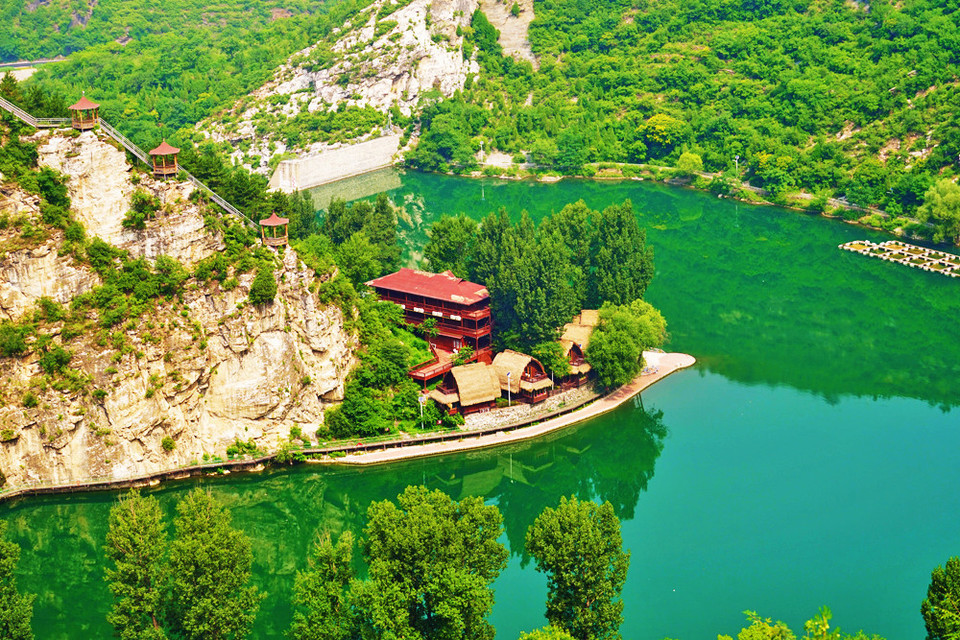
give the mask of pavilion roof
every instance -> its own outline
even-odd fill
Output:
[[[71,106],[67,109],[74,110],[89,110],[99,108],[100,105],[89,100],[84,95],[78,102]]]
[[[259,224],[262,226],[272,226],[270,227],[285,225],[289,223],[289,218],[284,218],[278,217],[275,212],[272,212],[270,217],[266,219],[260,220]]]
[[[149,152],[149,155],[154,156],[162,156],[171,155],[179,153],[180,149],[172,146],[164,139],[159,146]]]
[[[489,298],[489,294],[485,286],[456,277],[449,270],[439,274],[407,268],[403,268],[398,271],[367,282],[368,286],[444,301],[449,301],[464,305],[470,305]]]

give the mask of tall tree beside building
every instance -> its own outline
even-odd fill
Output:
[[[573,285],[576,269],[572,263],[570,253],[560,234],[541,228],[537,232],[533,248],[521,254],[515,267],[513,281],[516,287],[516,329],[521,347],[526,351],[540,342],[557,339],[557,330],[579,310],[578,297]]]
[[[535,559],[538,571],[548,575],[547,619],[553,627],[565,630],[578,640],[620,639],[619,627],[622,622],[623,603],[620,597],[629,565],[629,553],[623,552],[620,524],[609,501],[599,505],[591,501],[581,501],[573,496],[560,499],[558,507],[545,509],[530,528],[526,538],[526,550]]]
[[[550,231],[559,234],[565,246],[569,248],[571,268],[569,274],[571,286],[576,297],[574,305],[576,309],[583,308],[587,295],[587,278],[591,268],[595,218],[598,214],[590,209],[583,200],[565,206],[559,211],[544,219],[540,225],[541,232]]]
[[[349,244],[356,234],[361,233],[365,236],[364,250],[369,247],[376,252],[377,268],[374,277],[395,271],[399,266],[402,251],[398,243],[396,230],[397,224],[396,214],[386,194],[380,194],[372,205],[369,201],[356,201],[348,207],[343,199],[335,199],[330,203],[321,228],[321,233],[327,236],[338,249],[337,254],[338,263],[342,260],[349,260],[350,256],[344,254],[344,246]]]
[[[7,526],[6,521],[0,520],[0,638],[11,640],[33,640],[33,635],[31,627],[32,607],[35,596],[22,594],[18,590],[14,573],[20,557],[20,546],[6,538]]]
[[[484,505],[480,497],[467,497],[457,503],[440,491],[415,486],[406,488],[395,503],[390,501],[375,502],[369,508],[363,548],[369,567],[369,580],[359,585],[356,601],[366,636],[439,639],[493,640],[495,630],[486,620],[494,604],[490,585],[506,565],[507,551],[498,539],[502,533],[502,517],[497,507]]]
[[[248,585],[252,560],[250,542],[242,532],[232,527],[230,513],[202,488],[196,488],[177,504],[178,515],[174,522],[176,531],[170,554],[171,590],[172,594],[170,612],[171,625],[177,635],[185,640],[215,640],[244,638],[249,632],[263,598],[256,588]]]
[[[107,618],[120,640],[161,640],[167,637],[162,626],[165,595],[168,577],[166,561],[167,543],[162,511],[156,498],[142,496],[135,490],[121,498],[110,510],[108,531],[106,541],[106,555],[113,564],[105,569],[105,578],[114,597],[114,604]]]
[[[430,270],[434,272],[442,272],[448,270],[460,278],[470,278],[470,263],[474,255],[477,229],[477,223],[465,215],[461,214],[456,216],[444,215],[431,226],[428,241],[424,248],[424,257]]]
[[[298,571],[295,580],[293,601],[295,609],[294,620],[288,636],[293,640],[344,640],[357,637],[356,618],[351,606],[350,587],[355,578],[352,566],[353,546],[353,536],[349,531],[343,533],[334,546],[328,533],[319,537],[314,545],[309,568],[304,571]]]
[[[502,250],[513,231],[513,226],[505,208],[501,208],[497,213],[490,213],[482,220],[477,231],[474,254],[473,259],[470,264],[470,279],[485,285],[489,285],[490,279],[500,270]]]
[[[596,232],[594,239],[592,268],[588,282],[588,293],[587,304],[594,309],[606,302],[617,304],[626,304],[642,298],[653,276],[653,249],[646,246],[646,232],[639,227],[631,202],[627,199],[623,204],[609,206],[601,212],[596,221]]]

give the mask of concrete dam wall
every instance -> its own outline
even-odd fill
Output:
[[[392,134],[341,148],[329,150],[313,156],[281,161],[269,181],[269,189],[289,193],[318,186],[327,183],[391,166],[399,149],[400,135]]]

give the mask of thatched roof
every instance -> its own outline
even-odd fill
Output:
[[[465,407],[490,401],[502,396],[498,378],[494,368],[484,362],[479,362],[455,367],[451,371],[456,383],[461,406]]]
[[[579,355],[583,356],[583,352],[578,343],[568,340],[561,339],[560,343],[563,348],[564,357],[568,360],[570,360],[571,351],[576,350],[580,352]],[[591,366],[585,362],[580,365],[570,365],[570,370],[571,374],[582,374],[587,373],[591,370]]]
[[[599,324],[599,310],[591,310],[583,309],[578,315],[573,318],[572,323],[595,327]]]
[[[456,393],[447,394],[435,389],[429,391],[428,396],[429,397],[439,403],[451,407],[460,399]]]
[[[583,351],[586,351],[589,345],[590,338],[594,329],[594,326],[572,323],[564,324],[564,329],[561,337],[561,341],[566,341],[578,344]]]
[[[507,389],[509,384],[511,393],[518,393],[521,389],[532,390],[548,387],[552,384],[549,379],[541,380],[535,383],[522,381],[523,371],[533,361],[542,373],[544,370],[542,364],[531,356],[508,349],[498,354],[493,361],[493,365],[497,372],[501,389]]]
[[[521,390],[530,392],[552,387],[552,380],[549,378],[543,378],[534,382],[521,380],[520,386]]]

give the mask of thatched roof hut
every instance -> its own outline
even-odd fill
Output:
[[[563,355],[570,363],[570,374],[587,374],[591,369],[591,365],[584,360],[584,352],[579,343],[569,340],[560,339],[560,343],[563,348]],[[573,364],[578,361],[581,364]]]
[[[510,388],[511,393],[517,394],[521,391],[531,392],[551,387],[551,380],[547,377],[543,365],[536,359],[531,356],[511,350],[505,350],[494,358],[493,365],[497,372],[499,380],[499,384],[502,389]]]
[[[599,323],[599,310],[591,310],[583,309],[578,315],[573,318],[572,323],[592,327],[596,327]]]
[[[482,362],[453,367],[444,378],[444,383],[452,382],[455,387],[455,393],[448,393],[436,388],[430,392],[429,396],[441,404],[452,406],[457,402],[464,408],[493,401],[502,396],[498,377],[493,367]]]
[[[559,342],[564,347],[564,355],[571,364],[571,374],[587,374],[591,369],[590,365],[583,360],[585,352],[589,345],[590,339],[594,329],[599,323],[599,312],[595,310],[583,310],[570,322],[565,325]],[[581,364],[572,364],[579,361]]]

